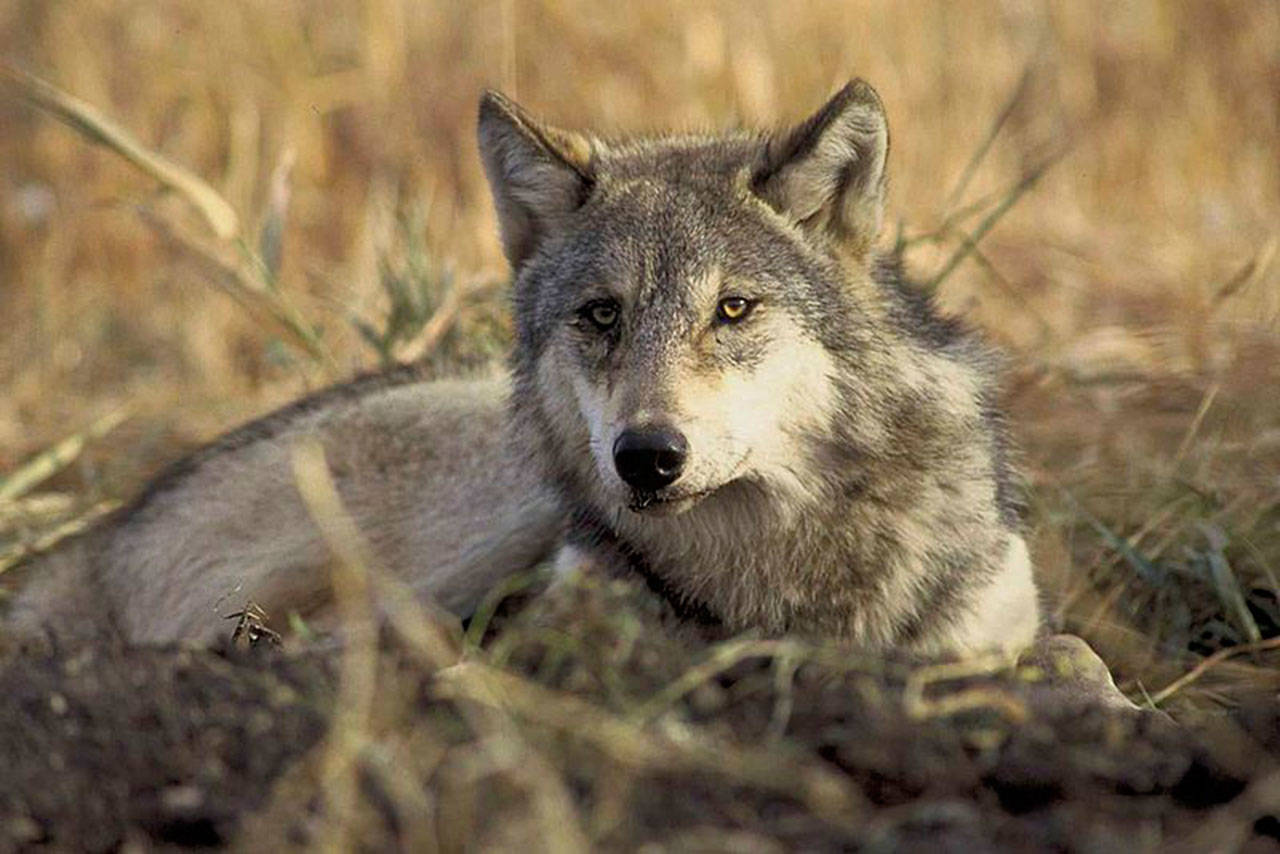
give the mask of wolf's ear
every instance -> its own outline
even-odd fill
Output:
[[[585,201],[593,182],[591,174],[591,142],[585,137],[539,124],[516,104],[497,92],[486,91],[480,101],[478,127],[479,148],[494,200],[505,252],[514,270],[518,270],[533,253],[542,239]]]
[[[816,113],[795,128],[771,138],[752,180],[754,190],[780,213],[807,228],[828,233],[838,243],[860,257],[868,254],[881,228],[886,182],[885,164],[889,146],[888,131],[882,103],[872,87],[860,79],[847,84]]]

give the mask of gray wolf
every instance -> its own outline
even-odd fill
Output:
[[[309,435],[325,445],[342,497],[384,565],[445,606],[465,614],[487,585],[551,556],[563,572],[638,572],[682,610],[736,629],[834,636],[874,650],[897,648],[928,654],[1021,649],[1040,632],[1040,609],[1021,526],[1009,443],[997,405],[996,358],[974,335],[936,312],[894,259],[875,250],[885,202],[889,134],[881,101],[869,85],[855,80],[801,124],[786,131],[614,140],[549,127],[495,92],[480,101],[479,142],[511,268],[517,337],[508,375],[426,382],[404,374],[356,382],[298,404],[219,440],[146,491],[131,509],[31,573],[36,580],[18,599],[10,623],[86,632],[95,611],[127,642],[208,642],[228,630],[219,613],[252,598],[272,613],[305,612],[327,595],[326,551],[293,486],[287,463],[290,444]]]

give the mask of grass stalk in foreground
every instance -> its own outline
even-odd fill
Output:
[[[24,97],[37,107],[68,125],[90,141],[107,147],[167,188],[174,191],[199,211],[213,232],[222,240],[234,239],[240,232],[240,220],[232,206],[206,182],[190,171],[142,145],[127,131],[89,104],[0,58],[0,79],[6,79],[18,88]]]
[[[240,217],[230,203],[202,178],[143,145],[133,135],[91,105],[0,58],[0,81],[7,81],[25,100],[71,127],[89,141],[109,149],[192,205],[219,240],[239,247],[253,273],[247,272],[207,251],[200,251],[190,239],[179,238],[189,251],[196,251],[206,265],[220,270],[224,284],[238,299],[263,307],[303,351],[332,370],[336,364],[322,341],[300,312],[275,286],[274,276],[279,257],[279,231],[283,228],[282,207],[287,204],[287,175],[291,167],[287,155],[278,173],[269,211],[261,245],[270,252],[264,262],[245,244]],[[174,236],[176,230],[166,222],[164,232]],[[147,220],[157,226],[154,215]]]
[[[387,608],[389,625],[428,669],[442,672],[471,673],[458,661],[459,647],[423,609],[415,609],[394,577],[378,569],[370,547],[343,506],[319,443],[309,442],[296,447],[293,458],[295,478],[304,502],[335,557],[333,586],[345,640],[335,712],[320,765],[328,813],[324,849],[347,851],[357,818],[360,770],[369,765],[378,677],[378,639],[374,601]],[[497,705],[482,702],[480,708],[460,710],[477,737],[488,769],[499,771],[529,794],[543,832],[553,851],[584,852],[589,849],[571,796],[562,778],[522,735],[514,720]],[[489,680],[467,679],[487,696]],[[411,791],[408,805],[428,802]]]
[[[50,496],[30,495],[31,491],[75,461],[90,441],[106,435],[126,419],[128,412],[121,408],[99,418],[86,429],[59,441],[0,479],[0,534],[11,528],[15,534],[21,531],[31,515],[29,509],[45,506],[42,522],[35,537],[16,535],[16,540],[0,550],[0,575],[31,556],[50,550],[60,542],[85,530],[98,520],[119,506],[118,501],[101,501],[78,513],[74,512],[75,501],[47,500]]]
[[[121,409],[110,413],[98,419],[84,431],[68,437],[42,452],[10,474],[0,479],[0,506],[20,498],[36,486],[63,469],[77,459],[89,441],[104,436],[125,420],[128,411]]]

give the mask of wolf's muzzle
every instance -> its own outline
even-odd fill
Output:
[[[620,434],[613,446],[613,456],[616,470],[623,481],[635,489],[650,492],[666,487],[677,480],[681,475],[687,457],[688,443],[682,433],[668,427],[649,427],[641,429],[627,430]]]

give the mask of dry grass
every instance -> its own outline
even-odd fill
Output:
[[[144,173],[32,108],[12,82],[0,96],[0,472],[9,472],[127,406],[131,418],[26,497],[0,495],[0,555],[49,543],[49,534],[131,491],[164,461],[241,420],[381,360],[496,355],[507,338],[500,252],[472,137],[478,90],[497,85],[558,123],[622,131],[794,120],[852,73],[869,78],[884,96],[893,130],[891,235],[944,304],[983,328],[1011,353],[1010,402],[1031,482],[1037,561],[1059,601],[1059,618],[1105,650],[1131,692],[1173,705],[1229,702],[1280,686],[1265,657],[1280,626],[1280,229],[1280,11],[1268,3],[843,3],[445,2],[136,3],[71,0],[0,7],[0,57],[91,105],[138,144]],[[232,212],[221,221],[191,203],[190,187],[155,164],[196,175]],[[1257,653],[1206,658],[1193,680],[1178,681],[1201,657],[1233,645]],[[531,794],[554,817],[562,792]],[[1033,188],[1026,179],[1064,151]]]
[[[984,328],[1014,355],[1011,397],[1036,493],[1040,564],[1065,590],[1064,619],[1102,638],[1106,625],[1156,610],[1166,648],[1208,651],[1274,631],[1280,497],[1271,472],[1280,453],[1280,405],[1257,392],[1277,382],[1280,265],[1274,260],[1280,208],[1279,17],[1269,6],[1056,4],[1015,12],[978,4],[922,4],[892,13],[875,4],[811,4],[627,5],[621,14],[584,3],[314,4],[22,4],[0,13],[0,54],[10,65],[0,111],[4,190],[0,208],[0,325],[0,470],[6,470],[126,405],[134,417],[52,485],[83,497],[78,510],[127,493],[163,460],[241,420],[363,366],[437,352],[498,354],[506,338],[500,253],[471,135],[478,89],[500,85],[557,122],[623,131],[793,119],[850,73],[870,78],[885,97],[894,131],[892,234],[944,303]],[[66,96],[12,83],[23,72],[41,75],[97,112],[92,145],[27,105],[33,99],[84,131]],[[1153,691],[1176,675],[1129,656]],[[1040,166],[1065,151],[1034,188]]]

